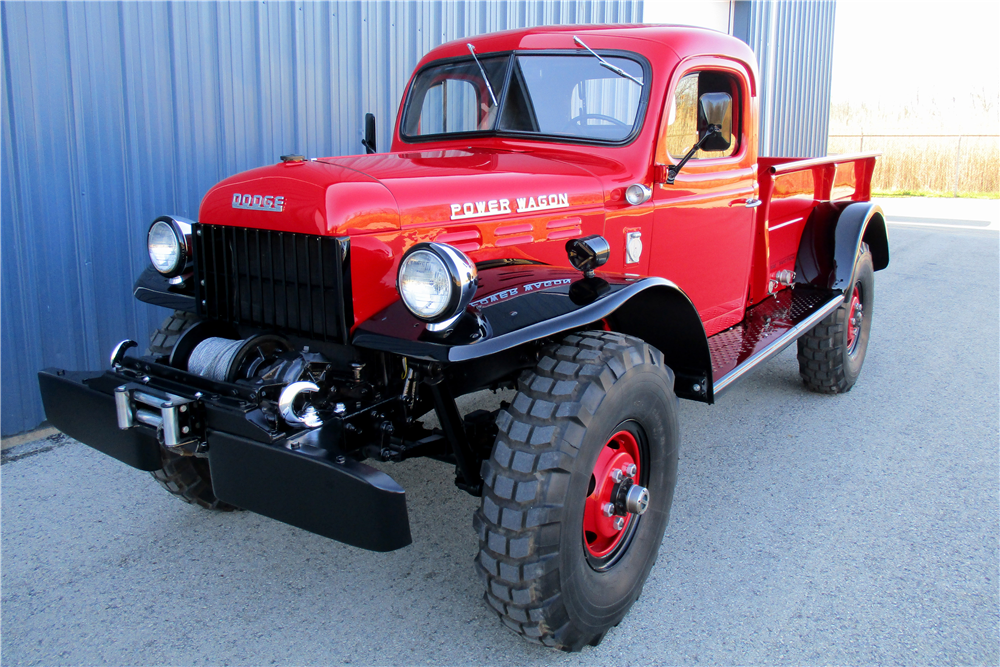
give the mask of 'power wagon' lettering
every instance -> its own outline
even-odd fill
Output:
[[[511,213],[510,204],[510,199],[493,200],[474,202],[467,202],[463,204],[454,203],[450,205],[452,220],[483,217]]]
[[[517,210],[512,212],[510,205],[510,199],[497,199],[491,200],[450,204],[451,220],[475,218],[506,214],[556,209],[569,207],[568,193],[552,194],[527,197],[516,197]]]
[[[567,285],[571,283],[571,279],[555,279],[528,283],[520,287],[513,287],[475,301],[471,302],[472,306],[479,308],[499,302],[518,295],[520,290],[527,292],[543,290],[562,285]]]
[[[568,207],[568,194],[559,194],[541,195],[537,197],[520,198],[516,198],[517,206],[517,212],[555,209]]]

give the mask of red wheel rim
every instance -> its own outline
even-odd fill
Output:
[[[863,311],[860,294],[860,285],[856,284],[853,289],[848,316],[847,327],[847,345],[849,354],[855,351],[863,320]]]
[[[633,464],[636,468],[634,478],[640,480],[640,448],[635,436],[627,430],[620,430],[611,437],[601,451],[595,464],[590,483],[591,487],[585,503],[583,525],[584,543],[590,555],[596,558],[604,558],[614,551],[628,532],[630,524],[638,519],[630,514],[623,517],[607,516],[604,511],[605,505],[611,501],[611,496],[616,483],[612,476],[615,470],[623,471]],[[615,528],[614,521],[618,518],[624,518],[624,525],[619,529]]]

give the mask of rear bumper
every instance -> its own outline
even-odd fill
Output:
[[[226,502],[353,546],[376,551],[390,551],[411,544],[404,490],[389,475],[338,453],[339,424],[335,423],[272,442],[252,421],[251,408],[235,399],[211,397],[201,400],[212,480],[216,496]],[[160,446],[155,429],[140,423],[126,430],[119,429],[114,390],[130,380],[113,372],[73,372],[50,368],[39,372],[39,383],[47,419],[63,433],[137,469],[151,471],[161,468]],[[171,385],[170,392],[178,394],[178,388]]]

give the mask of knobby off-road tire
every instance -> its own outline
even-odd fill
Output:
[[[162,469],[150,473],[153,477],[165,490],[187,503],[198,505],[207,509],[222,511],[234,511],[236,507],[221,501],[214,494],[209,467],[207,459],[178,455],[160,447]],[[199,321],[195,314],[183,311],[175,311],[172,315],[165,319],[161,326],[150,335],[149,352],[154,355],[169,356],[182,333]]]
[[[171,353],[182,333],[199,321],[194,313],[183,311],[175,311],[172,315],[165,319],[158,329],[151,334],[148,349],[149,354],[160,356],[166,356]]]
[[[160,451],[163,468],[150,473],[163,488],[173,495],[187,503],[194,504],[206,509],[221,511],[234,511],[237,507],[221,501],[214,494],[209,467],[207,459],[188,456],[181,456],[168,451],[161,447]]]
[[[874,300],[874,275],[872,258],[867,244],[862,243],[853,268],[853,282],[846,292],[844,304],[797,340],[800,374],[806,387],[814,392],[832,394],[848,392],[858,379],[865,357],[870,334]]]
[[[491,458],[483,464],[484,494],[474,522],[481,542],[476,565],[487,587],[485,598],[507,626],[528,639],[568,651],[599,643],[609,628],[618,624],[638,597],[656,557],[668,519],[676,478],[678,449],[677,400],[673,390],[674,377],[658,350],[635,338],[609,332],[595,331],[569,336],[545,350],[535,369],[522,375],[514,402],[496,418],[499,431]],[[627,440],[637,458],[637,483],[649,488],[650,504],[644,515],[630,515],[617,543],[601,541],[585,531],[585,506],[597,483],[593,473]]]

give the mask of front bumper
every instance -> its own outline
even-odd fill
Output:
[[[335,420],[320,428],[276,439],[255,424],[254,405],[241,398],[202,394],[178,384],[146,376],[145,386],[152,393],[179,397],[197,407],[204,434],[214,491],[220,500],[353,546],[375,551],[390,551],[411,544],[404,490],[386,474],[339,452],[341,425]],[[63,433],[137,469],[151,471],[161,468],[161,447],[155,428],[142,422],[121,430],[115,398],[115,389],[136,382],[136,378],[113,372],[74,372],[51,368],[39,372],[39,383],[47,419]]]

